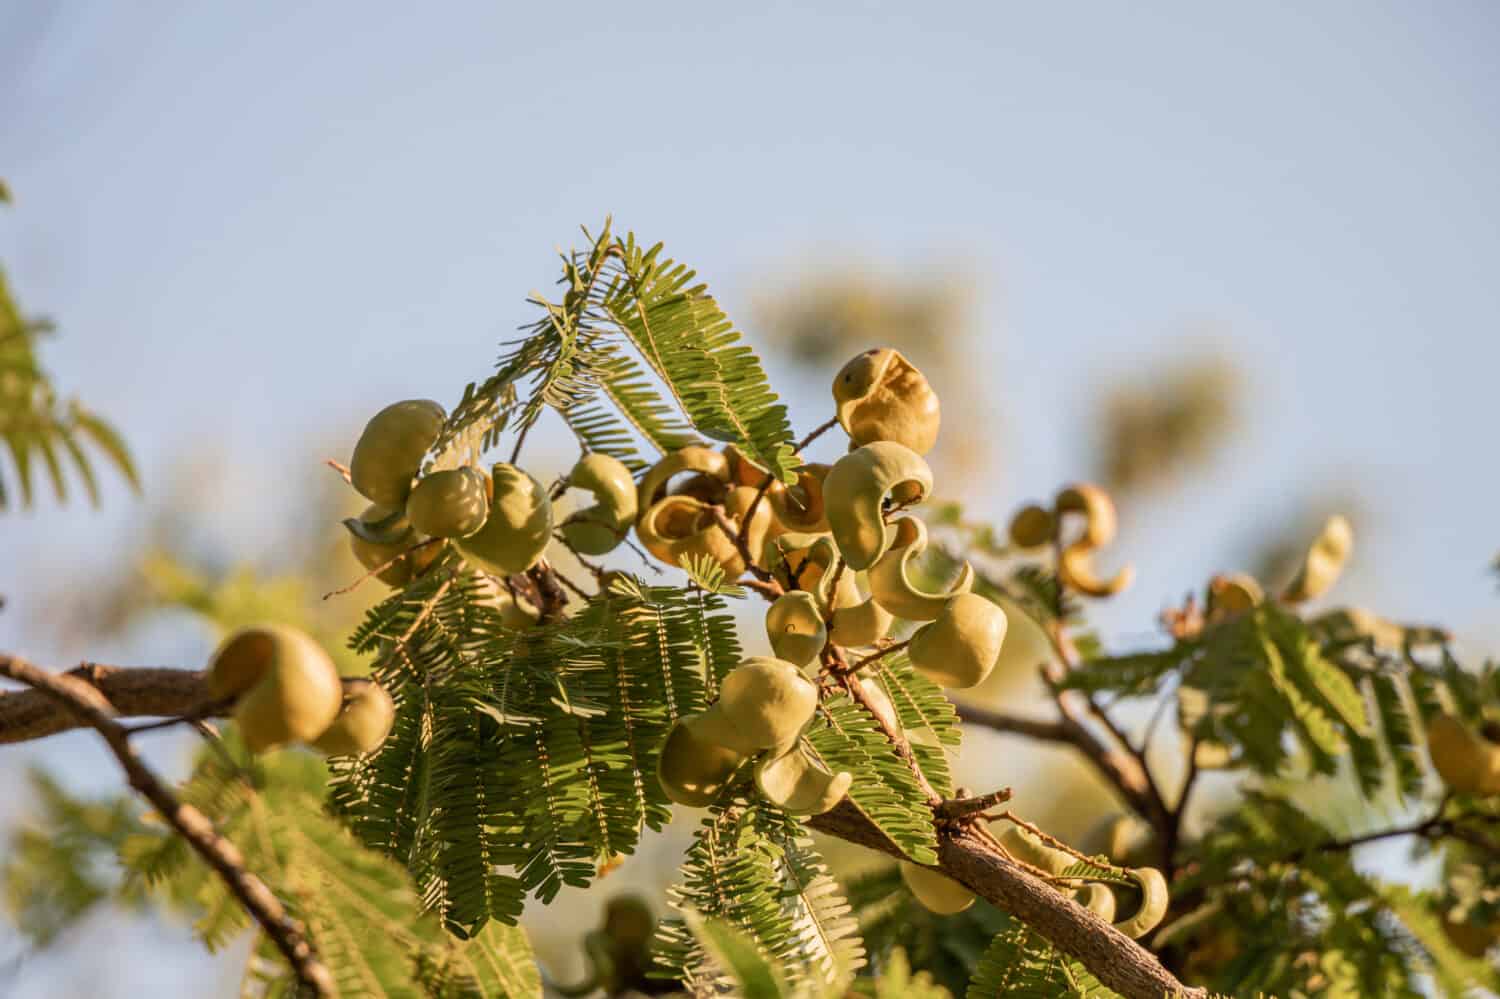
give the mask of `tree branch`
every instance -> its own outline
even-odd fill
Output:
[[[60,709],[99,732],[125,772],[129,785],[150,802],[159,814],[219,876],[239,902],[283,954],[298,980],[316,997],[334,997],[337,985],[295,922],[286,913],[279,900],[259,878],[245,869],[242,856],[235,846],[217,833],[211,820],[194,806],[184,804],[147,768],[131,746],[126,729],[113,720],[115,710],[98,687],[73,674],[52,674],[16,657],[0,656],[0,674],[35,688],[33,692],[54,702]]]

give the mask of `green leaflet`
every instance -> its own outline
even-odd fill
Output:
[[[977,967],[965,999],[1104,999],[1118,995],[1101,985],[1081,964],[1053,948],[1047,941],[1024,926],[1019,925],[996,936]]]

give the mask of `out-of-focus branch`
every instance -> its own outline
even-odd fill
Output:
[[[183,803],[147,768],[131,746],[127,730],[113,719],[117,712],[97,686],[74,674],[52,674],[16,657],[0,656],[0,674],[28,685],[37,694],[54,702],[58,708],[99,732],[125,772],[129,785],[149,801],[166,823],[211,867],[287,960],[298,980],[315,997],[330,997],[336,994],[336,985],[328,969],[322,964],[298,924],[288,916],[279,900],[260,879],[246,869],[240,851],[216,831],[211,820],[195,807]],[[151,671],[180,673],[190,676],[203,676],[185,671]]]

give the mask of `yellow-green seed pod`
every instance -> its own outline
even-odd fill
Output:
[[[755,782],[762,795],[791,814],[804,816],[821,814],[833,808],[846,794],[852,782],[851,773],[830,774],[811,759],[800,746],[794,745],[789,752],[779,755],[771,753],[755,767]]]
[[[425,455],[437,440],[447,415],[441,405],[431,400],[406,400],[385,407],[368,422],[355,447],[350,463],[350,479],[354,488],[372,502],[394,509],[402,508]]]
[[[564,521],[560,529],[567,543],[576,551],[585,555],[602,555],[611,551],[621,543],[637,515],[637,495],[636,486],[628,468],[616,458],[595,451],[582,457],[575,465],[568,477],[569,485],[590,492],[596,503],[577,511]]]
[[[742,752],[750,753],[790,745],[813,718],[818,702],[817,688],[790,662],[768,657],[751,657],[744,660],[725,677],[721,685],[719,701],[707,714],[718,711],[730,727],[715,734],[724,745]]]
[[[829,531],[823,485],[831,466],[816,463],[804,465],[799,471],[797,483],[791,486],[776,481],[769,487],[766,497],[774,512],[776,524],[772,533],[779,534],[788,532],[818,534]]]
[[[828,631],[812,594],[805,591],[793,591],[785,594],[775,600],[768,609],[765,620],[768,637],[776,657],[804,669],[816,663],[828,639]]]
[[[968,888],[940,873],[902,860],[900,867],[903,880],[912,894],[922,906],[939,915],[953,915],[968,909],[975,902],[975,896]]]
[[[214,699],[236,698],[233,715],[251,752],[261,752],[289,742],[310,742],[327,729],[339,713],[343,694],[338,672],[326,652],[310,637],[299,630],[277,625],[262,625],[238,630],[223,642],[210,661],[208,685]]]
[[[861,445],[879,441],[891,441],[902,444],[919,454],[927,454],[935,445],[940,427],[940,403],[925,376],[898,352],[890,348],[876,348],[864,352],[847,363],[835,377],[832,387],[839,422],[855,443]]]
[[[971,591],[975,576],[971,564],[964,561],[958,578],[945,593],[931,594],[920,589],[910,580],[911,561],[925,552],[929,540],[925,522],[915,517],[904,517],[897,520],[890,528],[893,537],[889,551],[869,569],[868,576],[872,597],[883,608],[898,617],[918,621],[933,621],[941,614],[949,597]]]
[[[1141,867],[1126,871],[1141,893],[1141,903],[1132,916],[1114,923],[1115,928],[1133,939],[1137,939],[1156,927],[1166,915],[1170,900],[1169,891],[1165,878],[1159,870],[1149,867]]]
[[[875,602],[861,594],[854,571],[847,569],[839,574],[836,586],[828,570],[838,557],[832,539],[825,536],[816,539],[808,547],[788,552],[788,560],[793,566],[800,586],[813,594],[820,612],[827,618],[831,601],[833,607],[829,637],[832,642],[847,649],[872,645],[888,633],[893,623],[893,615]]]
[[[1007,629],[1007,619],[1002,609],[984,597],[971,593],[964,593],[950,598],[936,620],[916,630],[908,650],[908,656],[914,667],[935,682],[948,687],[961,688],[974,687],[986,678],[998,659]]]
[[[701,715],[688,715],[680,718],[674,723],[664,741],[658,757],[657,770],[658,779],[669,800],[692,807],[704,807],[712,803],[722,792],[747,757],[704,734]]]
[[[367,570],[392,563],[376,574],[376,578],[392,587],[402,587],[423,571],[439,555],[439,545],[433,544],[403,556],[423,539],[412,529],[404,514],[372,504],[358,518],[344,521],[349,531],[350,549],[357,561]],[[382,525],[381,530],[374,530],[372,525]],[[399,556],[398,561],[390,562]]]
[[[1069,513],[1082,515],[1085,520],[1084,540],[1093,548],[1102,547],[1114,539],[1117,529],[1117,514],[1112,500],[1102,488],[1088,483],[1077,483],[1060,490],[1055,499],[1055,509],[1059,518]]]
[[[407,517],[414,529],[423,534],[434,537],[458,538],[473,534],[485,524],[489,510],[488,483],[483,473],[469,466],[433,472],[419,479],[408,498],[406,506]]]
[[[730,475],[729,462],[725,455],[711,448],[699,445],[690,445],[664,457],[644,474],[637,489],[637,509],[641,516],[661,498],[661,494],[673,476],[686,472],[696,472],[728,484]]]
[[[1332,587],[1339,577],[1352,551],[1353,533],[1349,521],[1341,515],[1334,515],[1328,519],[1306,554],[1297,574],[1282,594],[1282,601],[1294,604],[1316,599]]]
[[[1064,548],[1058,562],[1058,578],[1064,586],[1089,597],[1102,598],[1118,594],[1130,586],[1134,577],[1134,567],[1126,565],[1113,577],[1104,580],[1095,571],[1092,564],[1092,546],[1086,541],[1080,541]]]
[[[330,727],[311,744],[330,756],[354,755],[373,752],[381,746],[390,732],[395,716],[395,705],[389,693],[377,683],[367,682],[357,686],[349,693],[341,710]]]
[[[1051,543],[1056,534],[1057,522],[1051,511],[1037,504],[1032,503],[1022,507],[1013,517],[1009,525],[1008,532],[1011,543],[1018,548],[1036,548]]]
[[[641,515],[636,526],[637,536],[648,552],[668,565],[680,568],[687,559],[706,556],[713,558],[723,569],[727,578],[734,581],[745,572],[746,563],[732,536],[720,526],[707,503],[693,496],[673,494],[660,499]],[[752,554],[759,553],[763,562],[768,532],[773,516],[768,505],[761,503],[756,506],[746,537],[746,546]],[[749,487],[730,488],[723,504],[726,518],[737,534],[757,491]]]
[[[854,449],[833,465],[824,484],[824,495],[828,518],[834,539],[845,560],[852,569],[863,570],[874,564],[887,550],[890,540],[883,517],[883,501],[901,486],[917,503],[931,493],[933,485],[932,473],[925,460],[913,450],[896,442],[879,441]]]
[[[478,531],[457,541],[456,545],[464,558],[484,571],[499,575],[508,575],[524,572],[539,561],[551,536],[553,524],[552,507],[546,491],[531,475],[510,463],[496,463],[492,469],[492,493],[488,518]]]
[[[1060,875],[1077,861],[1071,854],[1043,842],[1030,831],[1009,822],[998,836],[1000,843],[1012,858],[1051,875]]]
[[[1114,894],[1109,887],[1101,883],[1090,883],[1072,893],[1075,900],[1086,909],[1106,922],[1111,922],[1115,919],[1117,906]]]
[[[1428,749],[1435,769],[1448,788],[1456,793],[1500,794],[1500,739],[1489,739],[1485,732],[1475,730],[1456,717],[1446,714],[1433,716],[1427,726]]]

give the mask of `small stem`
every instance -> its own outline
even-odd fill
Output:
[[[325,464],[339,474],[344,480],[348,484],[352,485],[352,475],[349,467],[331,458],[325,460]]]
[[[874,663],[887,656],[903,650],[910,645],[910,639],[894,643],[854,663],[848,667],[848,673],[854,673]]]
[[[344,587],[325,593],[321,599],[327,600],[335,596],[344,595],[351,592],[368,580],[389,568],[402,559],[432,545],[445,543],[447,539],[435,537],[417,543],[393,556],[389,559],[366,572],[353,582]]]

